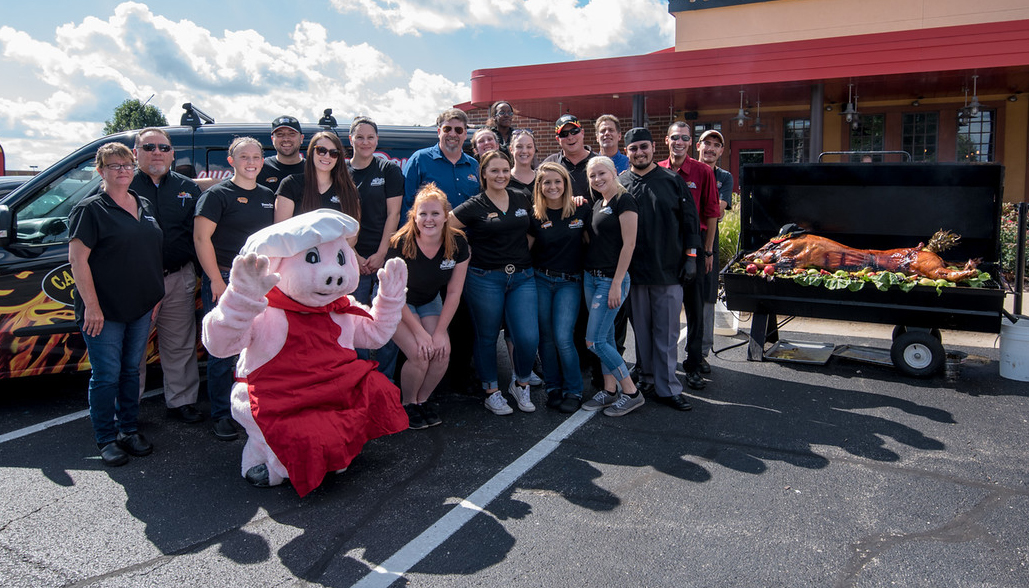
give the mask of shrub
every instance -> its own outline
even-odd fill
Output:
[[[1002,270],[1013,274],[1016,270],[1018,214],[1017,207],[1013,204],[1005,202],[1002,206],[1002,212],[1000,224],[1001,257],[1000,262]],[[1026,263],[1027,269],[1029,269],[1029,263]],[[1029,258],[1025,261],[1029,262]]]
[[[731,210],[727,210],[719,223],[718,238],[719,263],[723,266],[733,260],[738,251],[739,238],[741,226],[739,203],[739,194],[734,192],[733,195],[733,205]]]

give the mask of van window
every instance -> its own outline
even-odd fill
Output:
[[[100,177],[95,172],[95,163],[93,159],[88,159],[54,180],[24,201],[15,211],[16,237],[17,242],[27,245],[40,245],[67,242],[69,237],[69,226],[68,219],[71,209],[86,196],[95,192],[100,182]]]
[[[207,150],[206,169],[199,172],[198,178],[214,178],[218,180],[225,180],[231,178],[233,174],[233,170],[227,160],[229,150],[220,148],[216,149],[212,148]],[[270,148],[264,148],[264,154],[265,158],[276,155],[275,150]]]

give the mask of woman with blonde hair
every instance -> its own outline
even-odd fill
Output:
[[[547,396],[547,406],[565,413],[575,412],[580,407],[583,385],[574,338],[574,329],[582,295],[584,240],[590,212],[588,204],[577,205],[573,200],[570,177],[562,164],[547,162],[538,167],[534,191],[534,210],[529,230],[538,304],[539,348]]]
[[[427,403],[429,397],[448,369],[450,354],[450,342],[447,330],[460,302],[470,255],[468,243],[463,232],[453,227],[449,221],[450,205],[445,193],[433,183],[427,183],[417,193],[406,222],[391,238],[387,259],[398,257],[406,262],[408,269],[407,304],[393,340],[408,358],[399,372],[402,401],[409,418],[409,429],[421,429],[440,424],[442,420]]]

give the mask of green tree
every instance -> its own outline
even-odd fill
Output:
[[[106,121],[102,134],[107,135],[127,130],[134,130],[154,126],[167,126],[168,122],[164,115],[156,106],[143,104],[137,99],[127,99],[114,109],[113,120]]]

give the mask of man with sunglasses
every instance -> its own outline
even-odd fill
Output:
[[[687,318],[686,359],[683,363],[689,388],[700,390],[707,384],[700,373],[710,373],[710,366],[702,355],[702,342],[704,330],[703,317],[703,291],[714,268],[713,258],[715,233],[721,212],[714,173],[710,167],[688,155],[692,140],[691,129],[685,121],[675,121],[668,127],[665,142],[669,149],[669,157],[656,165],[677,172],[689,188],[697,208],[703,247],[698,263],[696,279],[683,284],[683,300]]]
[[[555,135],[561,151],[548,156],[544,161],[558,163],[565,167],[571,178],[573,196],[581,196],[591,203],[593,199],[589,187],[586,169],[588,161],[597,155],[586,144],[582,125],[574,115],[567,114],[560,116],[555,123]]]
[[[163,233],[162,251],[165,294],[153,319],[157,333],[161,365],[163,369],[165,402],[170,416],[186,423],[196,423],[204,419],[195,406],[200,388],[196,352],[195,290],[197,279],[194,263],[193,226],[194,209],[201,191],[192,180],[172,170],[174,152],[169,135],[160,128],[145,128],[137,134],[133,151],[139,166],[128,189],[147,199],[154,205],[155,216]],[[140,393],[145,385],[146,359],[145,355],[140,367]]]
[[[438,144],[414,152],[405,164],[403,170],[405,178],[403,205],[400,218],[403,219],[413,203],[415,195],[422,186],[430,182],[435,183],[446,195],[453,208],[480,192],[477,161],[463,151],[463,147],[467,137],[468,119],[466,114],[459,109],[453,108],[442,112],[437,118]]]
[[[299,121],[292,116],[284,115],[273,120],[271,124],[272,128],[271,139],[276,154],[266,158],[257,179],[259,185],[263,185],[276,192],[280,181],[291,175],[304,172],[304,162],[301,155],[301,148],[304,138]]]

